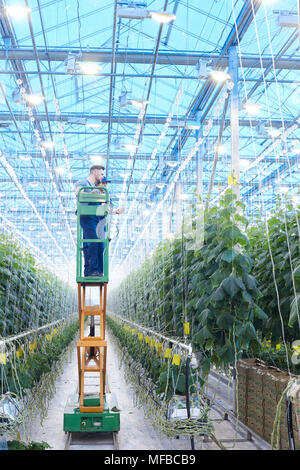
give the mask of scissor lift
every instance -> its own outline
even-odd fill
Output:
[[[109,258],[108,221],[109,209],[109,193],[104,187],[102,193],[83,192],[87,189],[99,189],[99,188],[84,187],[79,190],[78,197],[77,220],[77,264],[76,281],[78,285],[78,300],[80,337],[77,344],[78,374],[79,381],[78,394],[71,395],[67,402],[64,415],[64,432],[118,431],[120,427],[120,417],[116,400],[113,394],[106,392],[106,372],[107,342],[105,338],[105,323],[108,276]],[[104,243],[103,277],[83,277],[83,243]],[[96,215],[104,218],[106,230],[102,239],[83,239],[82,230],[80,224],[80,215]],[[89,288],[97,288],[99,301],[98,305],[86,305]],[[96,392],[87,393],[86,388],[87,377],[93,373],[97,375]],[[85,325],[87,317],[90,317],[89,335],[85,337]]]

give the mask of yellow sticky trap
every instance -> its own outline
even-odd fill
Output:
[[[6,365],[6,353],[0,353],[0,364]]]
[[[46,339],[49,341],[51,341],[52,335],[50,334],[46,334]]]
[[[149,336],[146,336],[145,338],[145,342],[148,343],[149,343]]]
[[[150,347],[154,347],[155,345],[155,339],[151,338],[150,341]]]
[[[30,344],[29,345],[29,350],[30,354],[34,353],[35,345],[36,344],[32,343]]]
[[[228,175],[228,185],[237,185],[238,183],[237,177],[233,175]]]
[[[21,347],[20,345],[18,349],[16,352],[16,354],[18,359],[22,356],[23,352],[22,348]]]
[[[165,348],[165,352],[164,357],[166,358],[170,358],[171,352],[171,348],[167,348],[166,350]]]
[[[185,335],[189,335],[190,333],[190,324],[189,322],[185,322],[184,325],[184,333]]]
[[[162,343],[157,343],[156,346],[157,351],[158,355],[160,355],[162,350]]]
[[[172,365],[180,365],[181,360],[181,356],[177,354],[176,354],[174,355],[173,356]]]
[[[276,346],[276,350],[279,350],[281,348],[281,344],[277,344]]]
[[[138,337],[141,342],[143,338],[143,334],[141,332]]]

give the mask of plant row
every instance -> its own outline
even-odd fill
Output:
[[[0,389],[3,394],[7,392],[15,394],[20,398],[27,394],[28,390],[33,389],[43,375],[49,373],[69,344],[74,338],[78,330],[78,320],[70,319],[63,322],[59,327],[53,328],[51,332],[37,336],[32,342],[25,341],[22,345],[18,345],[17,349],[12,346],[6,356],[5,362],[2,360],[2,373],[0,377]]]
[[[116,313],[135,322],[158,330],[172,336],[187,337],[183,326],[188,323],[190,327],[188,339],[196,350],[201,351],[203,371],[208,373],[212,364],[218,367],[227,367],[243,356],[256,356],[260,354],[264,340],[271,340],[272,347],[283,342],[283,348],[290,358],[293,353],[292,341],[299,338],[298,292],[299,286],[299,232],[297,222],[297,213],[293,207],[277,208],[277,213],[266,222],[259,221],[249,228],[247,219],[243,214],[246,207],[235,196],[231,190],[227,190],[217,207],[209,208],[204,215],[204,241],[202,246],[191,249],[191,241],[195,241],[198,228],[195,208],[191,208],[192,229],[190,233],[183,232],[173,240],[166,240],[159,245],[152,257],[147,258],[140,268],[128,276],[110,296],[110,308]],[[296,371],[297,366],[290,364]]]
[[[117,321],[110,317],[107,317],[107,324],[110,328],[112,332],[119,340],[122,350],[123,355],[127,353],[137,365],[143,367],[139,371],[139,377],[144,374],[145,378],[149,378],[154,386],[155,395],[159,396],[168,401],[174,394],[179,395],[186,395],[186,361],[183,355],[172,352],[172,348],[142,333],[136,329],[123,324],[119,321]],[[193,384],[194,380],[191,374],[189,377],[189,393],[196,393],[196,389]]]
[[[63,318],[77,310],[76,303],[76,294],[75,290],[65,283],[60,280],[53,274],[49,271],[38,266],[30,252],[21,248],[17,243],[5,235],[0,234],[0,336],[6,337],[29,329],[36,328],[51,322],[56,319]]]

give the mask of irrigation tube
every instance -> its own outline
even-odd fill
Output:
[[[155,331],[150,329],[151,328],[144,327],[131,321],[118,316],[119,315],[111,315],[117,318],[121,321],[128,323],[137,328],[141,330],[145,331],[166,341],[166,342],[170,342],[181,348],[186,350],[187,351],[189,356],[192,356],[192,348],[191,344],[185,344],[171,338],[169,338]]]
[[[70,315],[70,317],[65,318],[57,320],[53,322],[38,328],[34,329],[28,330],[23,333],[17,334],[19,335],[11,336],[6,338],[2,338],[0,341],[0,351],[7,343],[16,341],[23,337],[27,336],[31,334],[34,334],[51,327],[57,324],[62,322],[71,317],[75,316],[75,312],[74,315]]]

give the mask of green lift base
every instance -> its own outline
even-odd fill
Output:
[[[107,393],[104,399],[104,410],[102,413],[86,412],[80,412],[79,403],[79,398],[77,394],[69,396],[64,413],[64,432],[116,432],[120,430],[120,414],[117,405],[116,397],[113,394]],[[99,397],[92,395],[85,395],[84,402],[84,406],[99,406]]]

